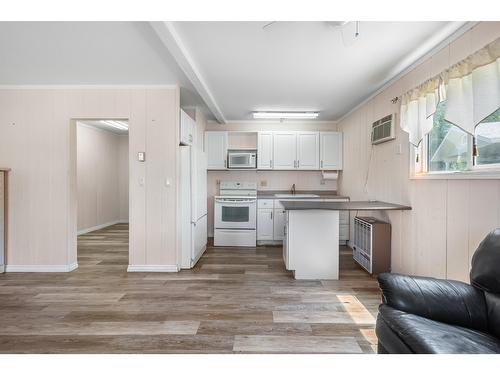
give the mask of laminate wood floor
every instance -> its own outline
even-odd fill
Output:
[[[209,247],[194,269],[173,273],[127,273],[128,255],[128,225],[119,224],[78,237],[78,269],[70,273],[14,273],[0,274],[0,352],[7,353],[372,353],[377,350],[374,326],[380,295],[375,279],[369,276],[354,263],[347,248],[342,247],[340,281],[297,281],[284,268],[280,247],[262,247],[247,249]]]

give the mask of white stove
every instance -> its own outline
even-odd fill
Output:
[[[214,207],[214,246],[256,247],[256,225],[257,203],[257,183],[249,182],[220,182],[219,196],[215,196]]]

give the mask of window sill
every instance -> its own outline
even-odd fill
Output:
[[[439,172],[419,174],[411,175],[410,180],[453,180],[482,179],[500,179],[500,169],[497,168],[493,169],[483,168],[478,169],[459,172]]]

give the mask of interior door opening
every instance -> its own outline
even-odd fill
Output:
[[[91,120],[76,120],[75,128],[76,140],[76,196],[77,258],[79,267],[106,265],[122,265],[125,271],[129,261],[129,154],[128,119],[93,119]]]

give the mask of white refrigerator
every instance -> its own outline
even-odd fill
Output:
[[[196,142],[191,146],[180,146],[181,164],[180,176],[181,216],[182,227],[181,242],[181,269],[188,269],[193,267],[206,249],[207,241],[207,163],[205,154],[200,148],[196,147]]]

